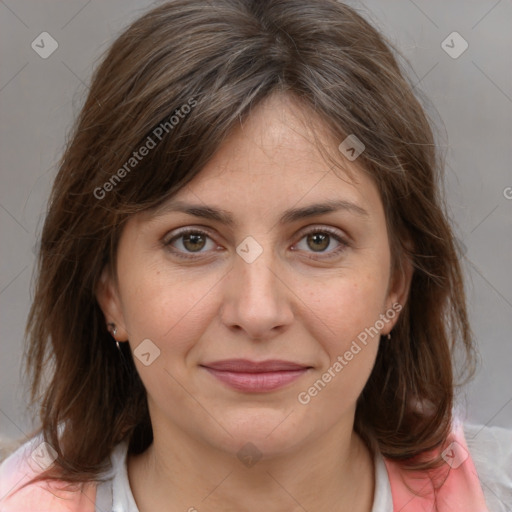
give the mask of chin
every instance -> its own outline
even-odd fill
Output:
[[[290,414],[290,411],[270,409],[265,411],[260,408],[253,408],[240,411],[234,415],[224,416],[223,425],[231,435],[223,436],[223,449],[240,457],[246,451],[251,455],[253,450],[257,456],[259,451],[264,457],[272,457],[292,451],[308,436],[304,430],[304,423],[298,422],[296,418],[292,420],[294,413]],[[303,426],[300,429],[298,423]]]

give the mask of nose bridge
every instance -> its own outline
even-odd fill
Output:
[[[249,295],[256,299],[263,295],[270,300],[274,300],[278,285],[276,274],[276,255],[271,243],[270,237],[266,237],[263,241],[263,236],[260,236],[261,243],[251,236],[248,236],[237,246],[236,251],[239,257],[235,263],[236,279],[240,281],[240,285],[247,293],[244,295]]]
[[[236,248],[237,255],[230,276],[230,282],[229,293],[225,296],[224,313],[224,321],[232,325],[237,325],[245,330],[249,336],[256,338],[262,338],[275,327],[288,323],[291,319],[291,313],[286,295],[286,289],[281,282],[277,268],[278,259],[272,246],[270,238],[261,236],[261,243],[251,236],[245,238]]]

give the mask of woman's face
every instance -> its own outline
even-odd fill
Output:
[[[117,324],[117,340],[129,340],[138,371],[146,389],[155,435],[178,435],[234,454],[251,442],[259,452],[269,455],[298,449],[329,431],[352,430],[356,402],[373,368],[380,336],[391,332],[407,294],[411,273],[395,279],[390,274],[390,249],[383,207],[375,184],[353,162],[343,161],[357,182],[330,169],[315,148],[309,129],[293,113],[298,107],[285,97],[273,96],[254,110],[243,127],[234,132],[200,173],[158,215],[143,213],[129,219],[118,246],[118,289],[106,273],[98,297],[107,321]],[[334,210],[322,213],[312,205],[334,204]],[[196,208],[196,214],[181,212],[178,208]],[[259,368],[246,362],[269,364]]]

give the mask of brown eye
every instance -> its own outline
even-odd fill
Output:
[[[309,247],[316,251],[323,251],[329,246],[330,240],[330,235],[322,233],[312,233],[307,236],[307,242]]]
[[[205,245],[205,239],[204,235],[197,233],[182,235],[183,241],[183,246],[188,250],[192,252],[196,252],[201,250]]]
[[[319,254],[319,258],[309,256],[313,259],[327,258],[339,255],[342,252],[349,246],[349,243],[336,231],[326,228],[317,228],[305,234],[297,245],[298,249],[306,252]],[[300,247],[301,240],[305,240],[305,247]],[[327,249],[331,246],[331,250]]]
[[[208,233],[195,229],[188,229],[180,232],[171,238],[163,242],[164,246],[176,256],[184,258],[194,258],[196,253],[198,256],[206,254],[207,250],[202,250],[207,247],[208,240],[210,240],[212,247],[216,247]]]

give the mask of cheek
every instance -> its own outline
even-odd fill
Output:
[[[386,288],[386,282],[376,279],[374,274],[366,274],[354,279],[341,279],[332,282],[320,293],[316,293],[314,302],[315,308],[308,323],[311,327],[310,334],[317,340],[322,352],[321,365],[302,390],[302,394],[297,397],[300,404],[307,405],[309,411],[323,417],[337,417],[355,404],[369,377],[375,361],[381,337],[375,329],[375,325],[381,314]]]
[[[318,333],[315,338],[319,340],[325,340],[325,348],[330,353],[341,350],[367,328],[374,326],[380,314],[384,312],[383,307],[385,302],[387,285],[386,274],[377,272],[365,273],[353,273],[352,275],[337,279],[329,279],[328,285],[316,290],[312,297],[312,309],[316,315],[323,322],[310,323],[322,329],[322,334]]]
[[[132,272],[129,282],[125,281],[123,312],[129,334],[129,341],[138,373],[150,395],[156,403],[165,403],[172,394],[174,401],[186,401],[190,398],[185,390],[179,383],[186,381],[188,355],[201,337],[206,325],[212,321],[212,317],[215,313],[211,300],[211,290],[219,278],[193,276],[189,273],[187,279],[183,278],[188,274],[167,271],[161,268],[156,270],[146,267],[143,272]],[[159,351],[157,357],[147,367],[137,356],[137,348],[144,339],[150,339]]]
[[[214,286],[216,281],[213,276],[194,276],[189,273],[170,271],[160,266],[156,269],[149,266],[133,267],[132,271],[125,275],[130,275],[130,279],[124,281],[123,302],[123,313],[130,338],[132,349],[141,341],[146,338],[151,339],[161,350],[177,352],[187,350],[204,323],[211,313],[208,307],[209,290]]]

